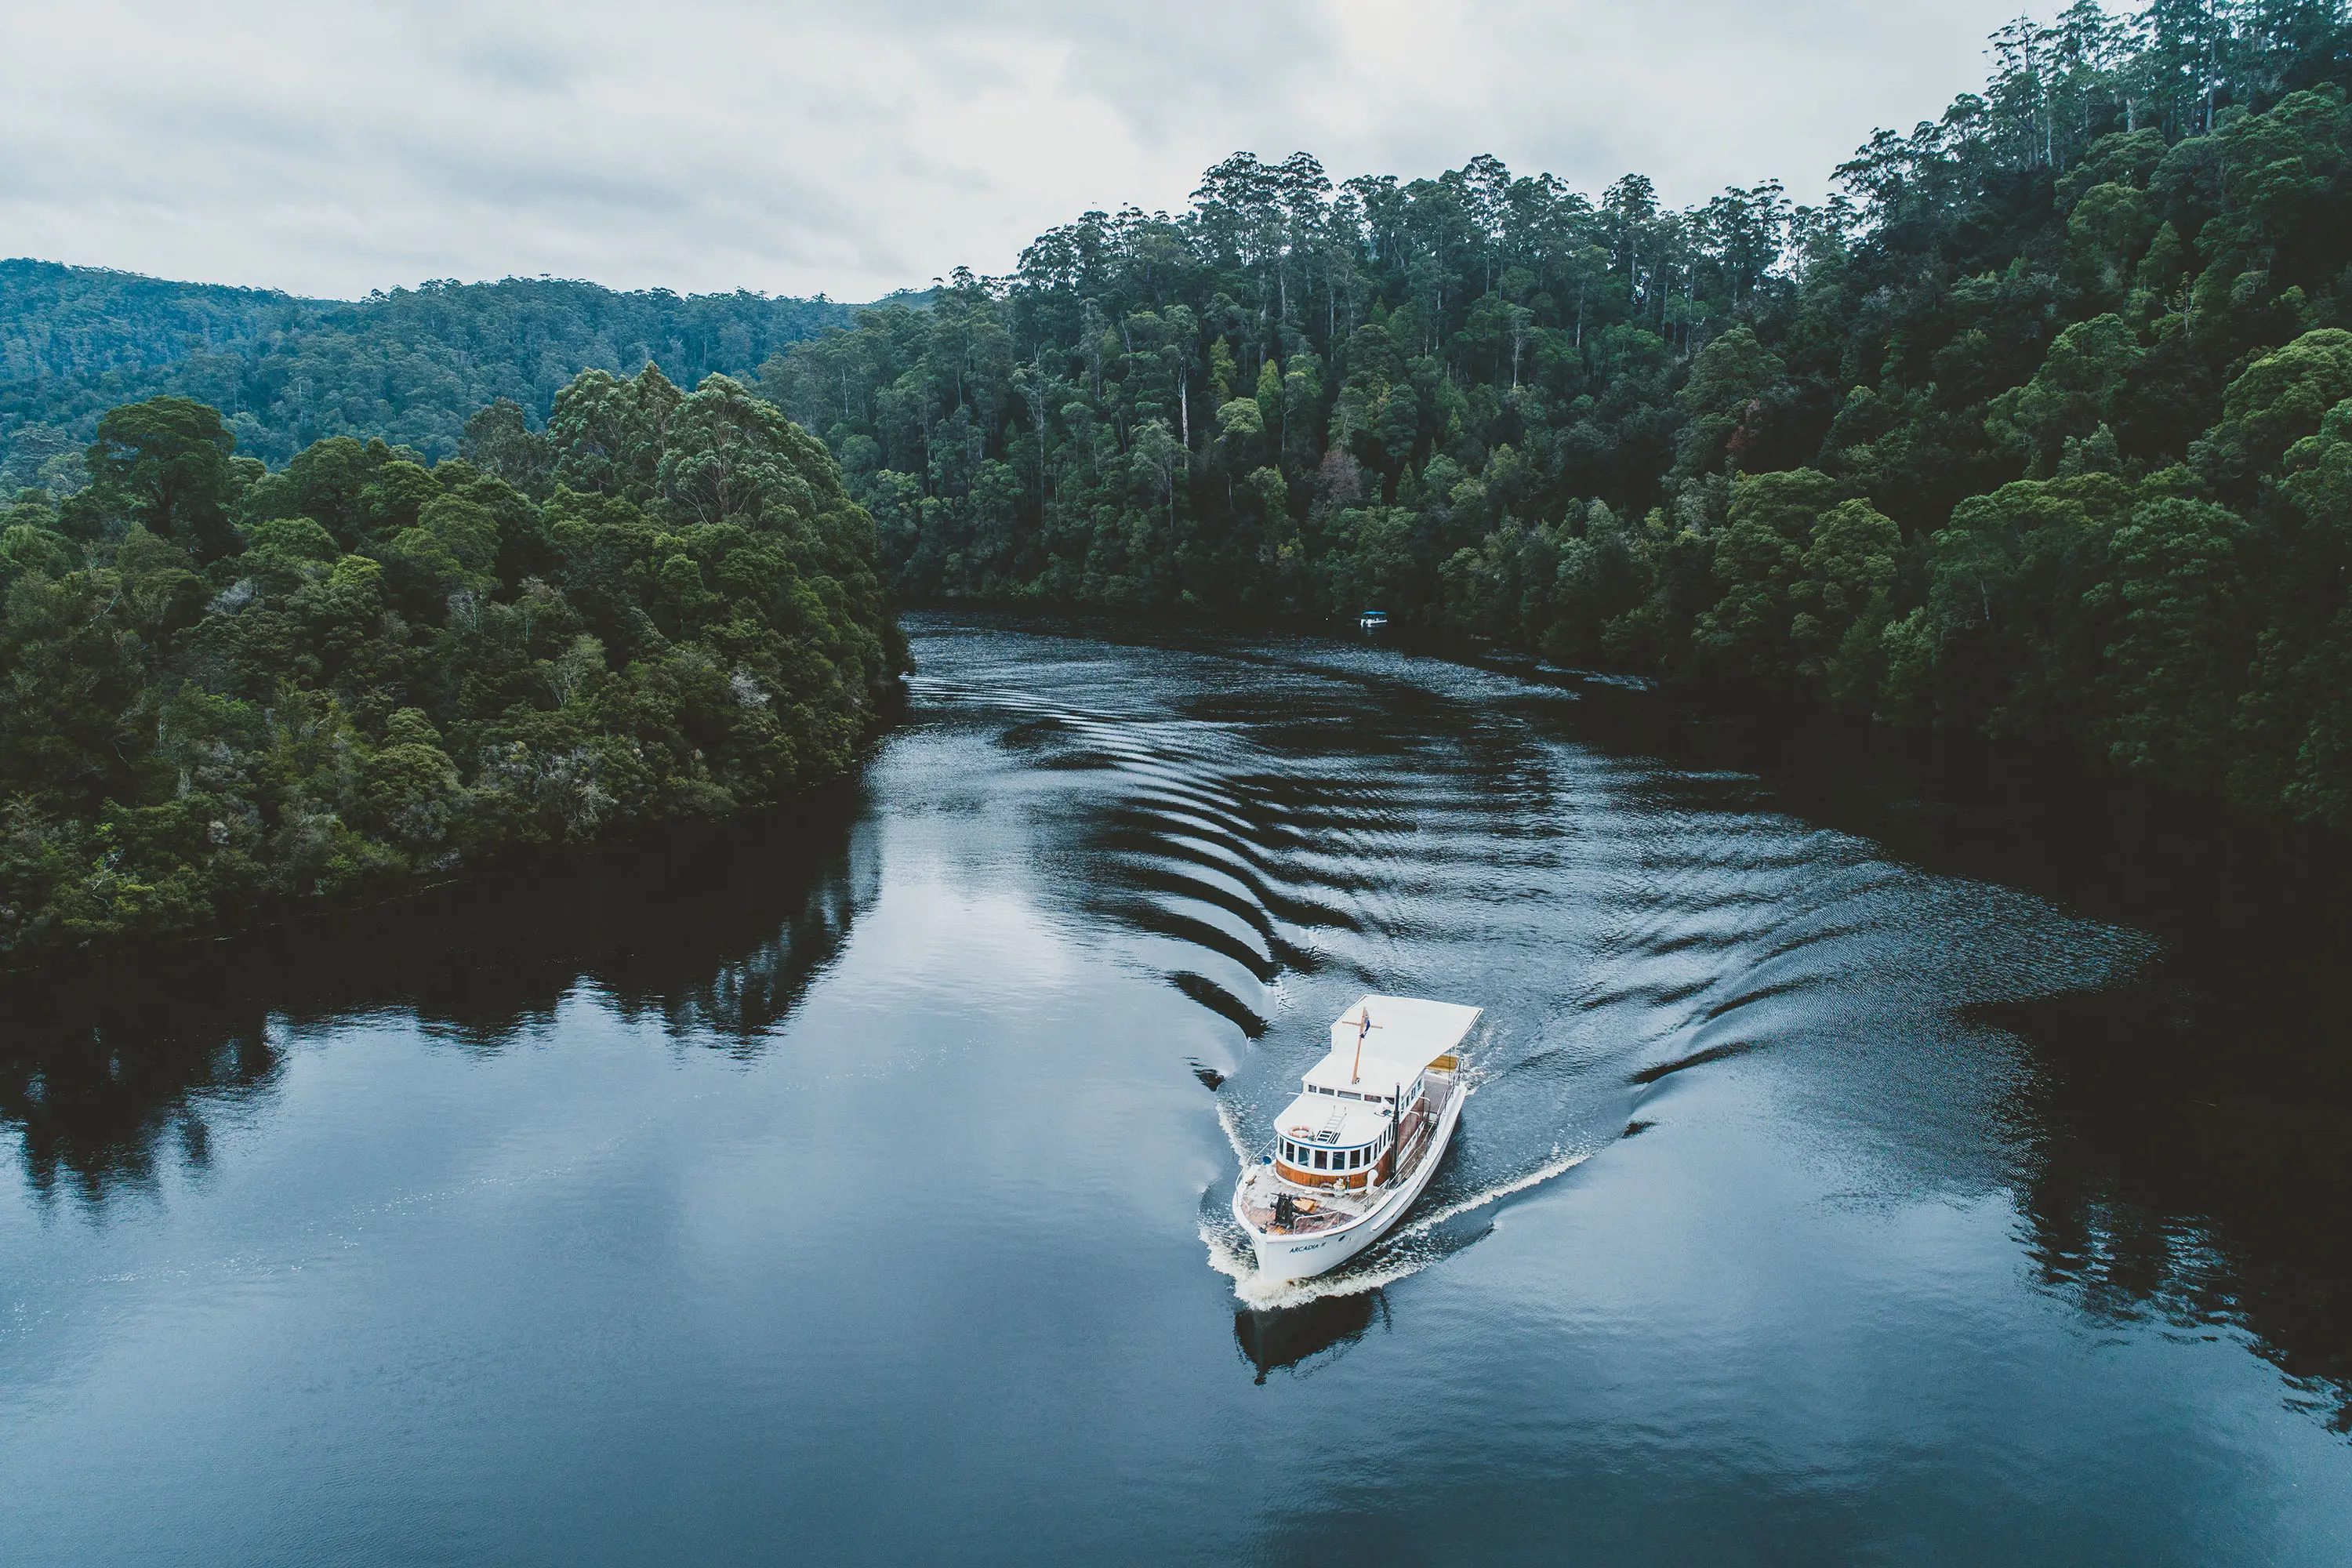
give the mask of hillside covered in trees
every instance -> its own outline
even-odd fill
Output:
[[[591,370],[560,390],[543,434],[504,401],[469,422],[461,456],[426,467],[412,450],[338,435],[306,447],[276,471],[245,454],[216,408],[168,395],[109,411],[83,458],[89,482],[63,498],[27,489],[0,520],[0,963],[64,943],[202,929],[218,921],[394,889],[516,847],[578,842],[623,825],[732,811],[841,773],[885,709],[906,654],[875,566],[875,531],[821,444],[734,381],[714,374],[688,395],[649,367],[627,380]]]
[[[2087,4],[1998,36],[1994,79],[1908,134],[1879,133],[1813,207],[1769,183],[1675,211],[1633,174],[1594,197],[1483,158],[1433,179],[1329,178],[1311,156],[1218,164],[1182,215],[1091,213],[1037,239],[1013,273],[849,314],[825,302],[617,294],[579,284],[436,285],[341,306],[10,262],[0,295],[0,429],[8,438],[0,535],[0,960],[102,936],[176,931],[443,873],[502,849],[766,801],[845,767],[906,663],[889,598],[1105,607],[1312,625],[1375,606],[1405,622],[1731,699],[2070,750],[2164,784],[2352,831],[2352,30],[2337,0],[2157,0],[2126,21]]]
[[[105,409],[156,395],[184,395],[220,408],[242,454],[278,466],[311,442],[339,434],[379,438],[435,459],[454,456],[467,416],[503,397],[544,421],[560,389],[584,369],[627,374],[657,362],[690,387],[713,372],[744,377],[777,350],[849,319],[848,308],[823,300],[772,299],[751,293],[681,297],[660,290],[621,292],[578,281],[519,279],[468,285],[443,279],[348,302],[301,300],[273,291],[170,282],[108,270],[11,259],[0,268],[0,494],[28,486],[67,489],[83,479],[79,460]]]
[[[958,278],[929,312],[882,308],[767,361],[760,389],[827,441],[881,530],[886,564],[903,595],[1319,619],[1376,605],[1402,619],[1715,691],[2075,749],[2168,784],[2352,829],[2352,36],[2337,0],[2156,0],[2127,19],[2087,3],[1997,36],[1992,81],[1907,134],[1877,134],[1822,206],[1794,206],[1771,182],[1677,212],[1635,174],[1594,197],[1483,158],[1434,179],[1328,178],[1315,159],[1234,157],[1211,170],[1186,213],[1095,212],[1038,238],[1006,279]]]

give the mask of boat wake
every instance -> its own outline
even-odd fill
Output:
[[[1276,1310],[1304,1306],[1322,1299],[1360,1294],[1381,1289],[1417,1273],[1459,1250],[1484,1233],[1451,1223],[1555,1179],[1587,1161],[1597,1151],[1584,1150],[1556,1156],[1537,1167],[1461,1197],[1423,1199],[1423,1208],[1355,1260],[1328,1274],[1303,1279],[1275,1279],[1259,1272],[1247,1240],[1221,1211],[1222,1196],[1232,1189],[1230,1181],[1204,1191],[1199,1231],[1211,1268],[1233,1280],[1235,1298],[1254,1310]],[[1236,1122],[1229,1108],[1220,1103],[1219,1117],[1239,1151]]]
[[[2129,955],[2087,929],[2053,944],[2049,912],[1996,887],[1942,881],[1885,858],[1871,843],[1779,813],[1759,780],[1737,771],[1687,770],[1587,744],[1571,716],[1580,698],[1500,674],[1307,642],[1238,658],[1177,646],[1157,649],[1148,678],[1076,642],[1020,642],[912,686],[933,722],[970,726],[972,742],[1020,758],[1038,819],[1060,824],[1085,873],[1058,879],[1088,936],[1135,972],[1158,975],[1192,1010],[1171,1009],[1167,1067],[1208,1087],[1236,1163],[1202,1206],[1202,1241],[1243,1302],[1264,1309],[1371,1292],[1475,1241],[1495,1205],[1561,1174],[1719,1074],[1769,1053],[1828,1064],[1890,1028],[1941,1038],[1951,1009],[2030,977],[2049,994],[2083,989]],[[1356,1258],[1306,1283],[1264,1279],[1225,1203],[1233,1178],[1271,1147],[1272,1123],[1323,1038],[1294,1021],[1330,1014],[1365,991],[1461,997],[1487,1010],[1462,1087],[1480,1097],[1414,1213]],[[1923,1088],[1896,1084],[1864,1111],[1866,1138],[1881,1115],[1908,1128],[1962,1116]],[[1969,1081],[1984,1096],[2004,1094],[2008,1068],[1987,1057]],[[1895,961],[1906,981],[1894,993],[1872,980]]]

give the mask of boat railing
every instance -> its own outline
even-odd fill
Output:
[[[1433,1075],[1424,1079],[1424,1091],[1401,1120],[1391,1184],[1404,1178],[1414,1168],[1433,1142],[1433,1133],[1454,1095],[1459,1091],[1457,1082],[1449,1075],[1443,1077]]]
[[[1402,1180],[1413,1170],[1429,1144],[1434,1125],[1434,1118],[1425,1114],[1417,1107],[1408,1119],[1408,1123],[1399,1141],[1399,1152],[1391,1182]]]

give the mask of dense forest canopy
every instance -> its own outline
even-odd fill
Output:
[[[89,482],[62,499],[27,489],[0,521],[0,962],[62,942],[198,930],[219,920],[400,887],[519,846],[578,842],[621,825],[732,811],[840,773],[883,712],[906,654],[875,566],[875,530],[816,440],[735,381],[713,374],[689,395],[650,366],[626,380],[592,370],[558,392],[544,433],[503,400],[468,422],[464,455],[426,467],[415,451],[339,435],[310,445],[275,472],[246,455],[215,407],[171,395],[110,410],[83,458]]]
[[[1315,158],[1237,155],[1210,170],[1186,213],[1094,212],[1037,238],[1009,278],[958,276],[928,312],[880,308],[767,361],[759,388],[825,439],[881,528],[886,565],[904,595],[1328,618],[1364,609],[1721,691],[2083,748],[2145,775],[2352,828],[2352,624],[2345,595],[2352,496],[2352,36],[2337,0],[2157,0],[2126,18],[2087,3],[1996,36],[1992,80],[1906,135],[1881,132],[1842,171],[1831,200],[1798,206],[1771,181],[1675,211],[1637,174],[1593,196],[1482,157],[1433,179],[1329,178]]]
[[[823,300],[772,299],[751,293],[681,297],[661,290],[621,292],[578,281],[517,279],[469,285],[444,279],[347,302],[300,300],[271,291],[167,282],[118,272],[14,259],[0,267],[0,494],[30,485],[64,489],[81,480],[78,459],[106,408],[159,395],[189,396],[221,409],[242,453],[278,465],[315,440],[339,434],[380,438],[436,459],[455,455],[466,418],[500,397],[544,420],[559,390],[583,369],[629,374],[656,362],[689,386],[713,372],[744,378],[775,351],[849,319],[848,308]]]
[[[2086,3],[1997,35],[1992,81],[1908,134],[1878,133],[1810,207],[1770,181],[1675,211],[1636,174],[1593,196],[1482,157],[1433,179],[1329,178],[1312,156],[1228,158],[1180,215],[1090,212],[1032,244],[1015,271],[850,314],[825,302],[616,294],[579,284],[434,285],[343,306],[8,263],[0,297],[0,425],[9,438],[0,540],[0,957],[395,886],[511,847],[770,800],[846,767],[906,661],[889,596],[1192,612],[1252,622],[1326,620],[1362,610],[1754,703],[1820,706],[1886,724],[2071,747],[2141,777],[2352,831],[2352,31],[2338,0],[2157,0],[2125,19]]]

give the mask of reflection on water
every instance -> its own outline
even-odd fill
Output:
[[[659,1017],[674,1037],[753,1054],[840,950],[880,881],[872,837],[855,829],[861,800],[845,789],[728,825],[662,832],[520,876],[495,876],[389,906],[298,925],[254,938],[119,958],[64,978],[14,976],[0,1011],[0,1119],[18,1127],[27,1178],[45,1197],[64,1186],[96,1203],[118,1187],[147,1184],[167,1152],[197,1168],[207,1161],[212,1119],[268,1093],[281,1067],[281,1034],[394,1008],[413,1015],[434,1036],[475,1052],[495,1053],[519,1035],[546,1028],[561,1000],[585,984],[624,1018]]]
[[[1388,1301],[1384,1291],[1374,1289],[1364,1292],[1325,1296],[1299,1307],[1238,1310],[1234,1317],[1234,1337],[1242,1357],[1255,1367],[1256,1383],[1264,1384],[1271,1372],[1299,1370],[1321,1355],[1340,1353],[1360,1341],[1377,1321],[1384,1330],[1390,1326]]]
[[[2240,1336],[2287,1374],[2291,1402],[2352,1435],[2352,1283],[2343,1263],[2352,1226],[2352,1138],[2347,1138],[2347,1058],[2332,1041],[2271,1034],[2283,1021],[2273,1009],[2242,1005],[2225,1010],[2161,968],[2114,990],[1988,1010],[1988,1020],[2032,1042],[2041,1067],[2018,1110],[2036,1132],[2035,1157],[2021,1195],[2029,1251],[2040,1280],[2100,1322],[2155,1321],[2180,1330],[2222,1330]]]
[[[2347,945],[2336,851],[2272,847],[2197,808],[2126,796],[2030,763],[1893,751],[1845,731],[1691,720],[1652,696],[1518,665],[1489,673],[1299,645],[1246,654],[1182,634],[1160,638],[1153,680],[1024,648],[1017,667],[981,657],[917,683],[925,700],[969,720],[998,716],[995,742],[1029,769],[1095,781],[1063,792],[1084,860],[1043,886],[1097,924],[1135,934],[1172,988],[1256,1043],[1297,999],[1381,987],[1476,997],[1500,1023],[1476,1067],[1484,1096],[1418,1221],[1337,1276],[1300,1288],[1255,1283],[1214,1183],[1201,1209],[1213,1261],[1235,1276],[1255,1335],[1290,1312],[1352,1314],[1390,1281],[1485,1233],[1475,1215],[1651,1124],[1637,1109],[1676,1079],[1786,1047],[1817,1055],[1845,1028],[1947,1038],[1960,1055],[1890,1079],[1885,1059],[1853,1060],[1836,1111],[1929,1184],[2019,1193],[2041,1276],[2095,1316],[2124,1312],[2242,1332],[2291,1375],[2291,1397],[2344,1421],[2352,1317],[2346,1283],[2347,1036],[2321,976]],[[1289,1043],[1193,1068],[1219,1097],[1237,1162],[1251,1157],[1306,1055]],[[1561,752],[1561,736],[1601,742],[1602,752]],[[1294,1015],[1282,1034],[1320,1037]]]
[[[0,1561],[673,1561],[1003,1558],[2175,1561],[2336,1562],[2352,1519],[2352,1046],[2342,1019],[2343,858],[2005,762],[1901,752],[1849,732],[1690,718],[1657,697],[1538,668],[1449,665],[1387,647],[958,617],[919,623],[909,712],[856,788],[770,816],[671,835],[267,938],[37,981],[0,999]],[[1225,1203],[1340,1010],[1369,988],[1482,1004],[1462,1127],[1425,1199],[1391,1237],[1323,1280],[1258,1279]]]
[[[2024,1041],[2031,1068],[2000,1108],[2027,1152],[2017,1184],[2026,1244],[2039,1280],[2095,1321],[2228,1332],[2278,1365],[2288,1380],[2287,1403],[2352,1436],[2352,1017],[2343,985],[2352,942],[2352,860],[2340,842],[2092,777],[2060,763],[1974,752],[1931,754],[1815,731],[1680,721],[1657,702],[1617,699],[1587,706],[1588,731],[1615,746],[1641,746],[1687,768],[1762,776],[1778,807],[1871,839],[1883,855],[1938,872],[2026,889],[2067,909],[2152,932],[2150,948],[2105,984],[1969,1004],[1967,1022]]]
[[[209,1115],[225,1103],[268,1092],[281,1062],[257,1006],[150,1004],[125,1008],[97,1004],[43,1018],[17,1014],[0,1026],[0,1115],[19,1131],[26,1172],[34,1190],[46,1198],[65,1185],[95,1202],[116,1187],[150,1181],[160,1152],[173,1149],[193,1168],[209,1161]]]

